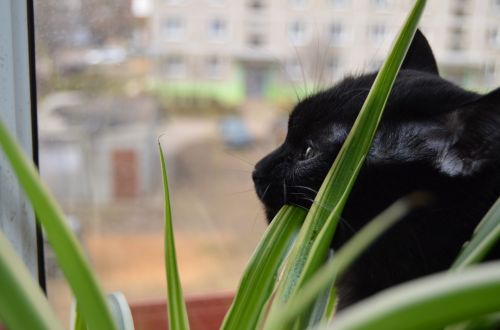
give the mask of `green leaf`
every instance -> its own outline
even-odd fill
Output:
[[[319,295],[331,286],[332,282],[336,280],[380,235],[399,219],[400,219],[412,209],[427,202],[428,198],[424,195],[420,194],[412,194],[410,196],[400,199],[383,212],[361,230],[338,251],[331,260],[317,271],[297,292],[294,296],[283,305],[277,306],[274,314],[270,316],[266,325],[265,329],[286,329],[288,324],[307,310]]]
[[[500,239],[500,200],[499,198],[489,211],[484,217],[477,227],[470,242],[467,242],[462,249],[459,255],[456,259],[451,268],[452,271],[460,271],[469,265],[477,263],[482,260],[485,256],[494,246]]]
[[[170,201],[169,196],[168,179],[163,151],[160,143],[158,143],[159,149],[163,180],[164,194],[165,222],[164,242],[165,240],[165,262],[167,286],[168,312],[168,317],[169,329],[174,330],[182,330],[189,329],[189,325],[186,308],[179,277],[172,221]]]
[[[320,290],[323,292],[317,296],[314,300],[314,305],[308,319],[307,328],[312,328],[318,325],[326,325],[332,318],[334,314],[337,301],[337,293],[335,285],[335,279],[336,278],[332,277],[326,289]],[[333,250],[330,250],[329,262],[331,261],[334,255]],[[287,319],[291,320],[301,315],[297,314],[297,315],[291,316]],[[286,319],[282,319],[281,322],[286,323]],[[294,300],[293,298],[287,302],[287,304]],[[301,323],[296,322],[298,327]],[[300,291],[296,294],[300,295]]]
[[[72,327],[73,330],[88,330],[87,323],[86,325],[85,321],[82,316],[81,312],[78,307],[78,304],[75,303],[74,306],[74,312],[73,310],[74,315],[74,319]]]
[[[50,307],[48,302],[41,290],[34,282],[27,269],[14,250],[10,243],[0,230],[0,320],[10,329],[56,330],[63,329]]]
[[[485,330],[500,329],[500,313],[498,312],[485,316],[484,316],[458,324],[451,326],[445,328],[445,330]]]
[[[461,251],[450,269],[452,271],[459,272],[473,264],[480,262],[495,245],[500,238],[500,197],[483,218],[474,231],[471,241],[465,243]],[[474,322],[463,322],[462,324],[449,326],[445,330],[458,330],[479,328],[484,324],[488,324],[492,318],[486,318],[473,321]],[[490,328],[495,328],[492,325]]]
[[[27,158],[21,148],[11,136],[2,121],[0,119],[0,145],[5,153],[20,184],[30,201],[53,249],[59,265],[68,281],[79,304],[86,322],[91,329],[117,329],[102,292],[86,258],[74,235],[71,231],[60,208],[41,181],[32,161]]]
[[[424,8],[426,0],[418,0],[398,36],[374,83],[354,125],[324,181],[308,214],[285,267],[284,276],[277,291],[275,301],[279,304],[286,302],[296,291],[304,281],[310,277],[313,272],[319,268],[324,261],[339,218],[351,190],[369,149],[397,74],[417,28],[418,22]],[[270,309],[272,314],[276,304]]]
[[[304,209],[293,206],[284,205],[272,221],[248,263],[241,279],[239,287],[231,306],[225,318],[221,329],[255,329],[262,311],[271,295],[277,279],[279,271],[284,259],[304,220],[306,213]]]
[[[390,329],[407,330],[438,329],[450,324],[492,313],[500,310],[500,262],[493,262],[469,268],[459,273],[444,272],[406,283],[382,292],[357,304],[341,313],[337,314],[331,325],[330,330],[383,330]]]

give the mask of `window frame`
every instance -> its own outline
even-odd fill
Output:
[[[33,0],[20,1],[14,0],[0,1],[0,39],[4,42],[0,43],[0,53],[2,60],[0,67],[0,80],[4,82],[0,87],[0,92],[3,96],[0,100],[0,117],[11,132],[17,139],[26,153],[30,155],[36,166],[38,166],[37,96],[36,89],[34,14],[34,7]],[[4,155],[0,153],[0,175],[2,182],[0,197],[0,208],[10,210],[10,214],[0,213],[0,227],[11,242],[33,277],[40,285],[42,290],[46,291],[43,243],[42,231],[36,221],[35,215],[30,203],[26,198]],[[5,216],[9,218],[6,222]]]

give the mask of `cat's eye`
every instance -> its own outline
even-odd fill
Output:
[[[313,148],[310,146],[308,146],[304,152],[302,156],[302,159],[305,160],[309,159],[313,157],[315,153]]]
[[[309,146],[309,148],[308,146],[304,154],[304,158],[307,158],[305,159],[309,158],[309,157],[312,153],[312,147]]]

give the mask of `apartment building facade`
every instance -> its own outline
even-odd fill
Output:
[[[150,49],[156,60],[154,73],[158,79],[172,81],[205,81],[211,85],[241,79],[246,97],[262,97],[271,82],[283,82],[315,84],[329,84],[350,73],[359,73],[379,67],[396,33],[413,4],[413,0],[153,0],[149,20]],[[428,37],[444,75],[461,84],[478,89],[489,88],[500,84],[500,0],[442,0],[429,2],[421,22],[421,29]]]

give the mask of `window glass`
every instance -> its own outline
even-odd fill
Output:
[[[289,59],[286,63],[286,73],[288,77],[292,80],[296,81],[302,79],[302,70],[300,62],[295,58],[291,58],[293,59]]]
[[[106,292],[123,291],[132,304],[159,302],[165,298],[165,279],[163,261],[163,201],[157,142],[159,136],[166,152],[180,273],[185,296],[211,296],[234,292],[245,265],[267,225],[262,206],[256,196],[251,176],[255,164],[267,153],[283,142],[288,115],[295,103],[309,91],[331,86],[342,77],[378,69],[390,43],[393,32],[407,14],[393,1],[307,0],[199,0],[35,0],[36,56],[41,175],[65,211],[70,226],[82,243]],[[422,22],[423,31],[432,31],[431,44],[443,75],[461,84],[465,77],[473,90],[488,90],[500,85],[498,10],[469,11],[470,22],[487,22],[474,28],[478,42],[466,43],[468,26],[460,33],[433,26],[434,22],[452,22],[453,14],[446,2],[434,1]],[[71,294],[48,248],[47,267],[50,300],[64,324],[68,323]],[[499,3],[493,0],[485,9]]]
[[[206,63],[206,71],[209,77],[212,78],[220,78],[223,76],[224,72],[224,63],[222,59],[220,57],[216,56],[211,56],[207,58]]]
[[[334,45],[339,45],[345,42],[346,38],[346,33],[344,27],[344,25],[340,23],[332,23],[329,27],[328,31],[329,35],[330,43]]]
[[[389,2],[389,0],[372,0],[372,2],[375,7],[379,9],[384,9],[388,6]]]
[[[159,1],[163,1],[167,4],[173,5],[180,4],[184,2],[184,0],[161,0]],[[149,0],[152,1],[154,0]]]
[[[487,38],[488,44],[492,47],[496,48],[500,48],[500,28],[496,27],[491,27],[487,32]]]
[[[300,21],[295,21],[291,23],[290,23],[288,31],[289,37],[290,42],[294,45],[303,45],[306,41],[306,32],[307,34],[305,22]]]
[[[263,35],[259,33],[253,33],[248,36],[247,41],[248,47],[249,45],[251,49],[256,49],[261,47],[265,44],[265,40]]]
[[[342,8],[346,6],[349,0],[326,0],[327,3],[331,6],[335,8]]]
[[[264,0],[249,0],[248,3],[248,7],[254,10],[258,10],[257,11],[265,8],[266,6],[266,4]]]
[[[368,29],[368,33],[370,40],[376,43],[384,42],[386,38],[387,34],[387,29],[385,25],[383,24],[372,24],[374,25],[370,25]]]
[[[227,35],[227,25],[226,21],[216,18],[218,19],[214,19],[209,22],[209,36],[210,40],[215,41],[222,41],[226,39]]]
[[[225,3],[225,0],[208,0],[209,4],[216,5],[221,5]]]
[[[289,0],[289,3],[292,8],[300,9],[305,7],[307,3],[307,0]]]
[[[181,40],[184,36],[184,26],[182,21],[180,18],[176,18],[168,17],[169,18],[165,18],[163,23],[162,30],[162,34],[164,35],[165,39],[173,41],[177,41]]]

